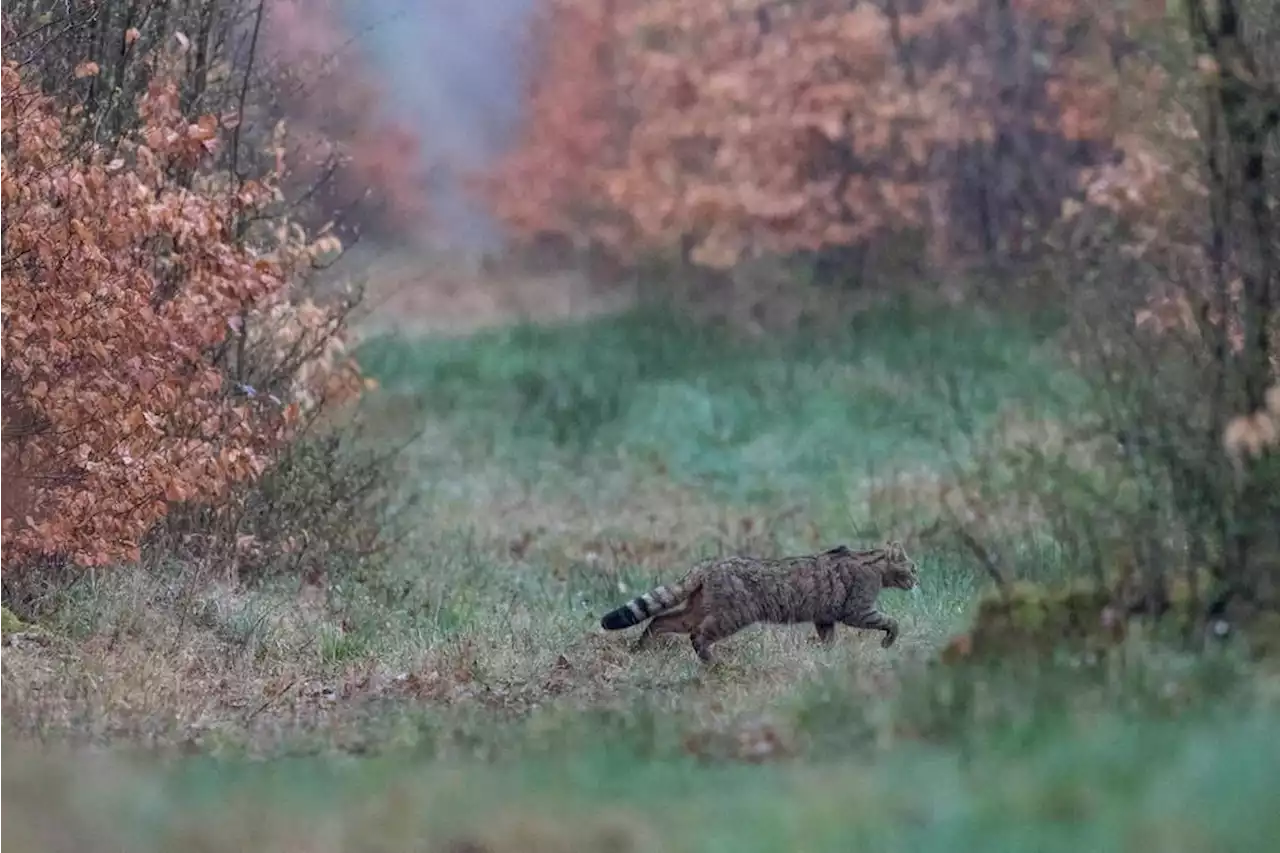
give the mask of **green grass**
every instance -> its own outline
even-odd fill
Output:
[[[1236,692],[1197,664],[1144,654],[1122,671],[992,675],[952,681],[925,664],[965,624],[984,579],[967,554],[914,536],[935,490],[982,442],[999,442],[1011,413],[1024,420],[1074,417],[1086,393],[1035,328],[955,308],[927,308],[904,300],[859,314],[846,327],[757,340],[697,325],[654,307],[567,327],[516,326],[461,339],[383,338],[365,343],[359,358],[383,388],[368,401],[387,442],[421,431],[398,463],[416,518],[404,561],[378,577],[333,577],[320,602],[303,602],[287,581],[247,591],[121,570],[75,587],[49,625],[80,645],[5,649],[4,839],[16,850],[691,850],[1259,850],[1280,828],[1267,804],[1280,785],[1278,718],[1265,702],[1215,701]],[[641,655],[596,628],[601,612],[711,552],[796,553],[842,542],[866,545],[889,536],[906,538],[922,572],[919,594],[885,593],[881,606],[902,621],[903,638],[888,652],[862,633],[842,630],[834,649],[809,646],[810,626],[753,628],[722,644],[718,669],[700,667],[687,644],[673,640]],[[1033,519],[996,505],[1018,532],[1017,560],[1044,576],[1067,570],[1068,553]],[[161,747],[161,755],[83,752],[81,743]]]
[[[564,636],[587,629],[619,596],[649,586],[687,561],[722,549],[796,552],[837,542],[871,543],[912,530],[889,502],[866,505],[872,478],[947,468],[957,451],[940,437],[977,439],[999,413],[1020,409],[1048,416],[1078,398],[1080,388],[1042,342],[1043,331],[954,308],[925,308],[902,299],[854,317],[845,328],[769,340],[736,337],[726,329],[700,326],[653,306],[571,327],[515,326],[460,339],[417,340],[389,337],[365,343],[359,354],[362,365],[426,432],[403,460],[408,480],[422,502],[421,558],[409,567],[406,581],[419,587],[406,606],[420,610],[414,631],[436,638],[478,633],[477,643],[490,645],[495,602],[518,640],[527,626],[530,644],[549,651],[564,647]],[[921,556],[932,595],[897,607],[933,640],[956,627],[976,586],[969,562],[953,554]],[[510,562],[509,544],[524,536],[531,541],[518,572],[494,570],[494,560]],[[959,400],[943,393],[946,376],[955,377]]]
[[[211,850],[510,850],[839,851],[868,848],[896,851],[1180,851],[1269,849],[1280,824],[1271,802],[1280,780],[1280,717],[1219,715],[1153,723],[1106,715],[1078,728],[1048,727],[1030,742],[1005,743],[993,735],[975,752],[907,744],[884,756],[753,765],[699,762],[685,756],[653,760],[605,738],[562,754],[545,753],[496,764],[426,760],[418,755],[342,762],[319,758],[283,759],[262,765],[194,759],[163,770],[118,758],[82,758],[77,768],[47,760],[19,773],[5,767],[6,838],[14,850],[36,850],[51,837],[94,850]],[[448,846],[466,838],[478,847]]]
[[[597,469],[626,464],[657,467],[673,480],[731,499],[771,500],[814,493],[896,464],[941,462],[941,436],[955,434],[959,416],[979,422],[1015,400],[1054,400],[1048,386],[1068,378],[1037,350],[1035,331],[951,308],[924,309],[902,302],[859,315],[839,332],[816,332],[783,339],[735,339],[729,331],[699,327],[653,307],[567,329],[521,326],[481,334],[475,338],[427,343],[384,338],[364,345],[360,362],[389,389],[416,394],[424,410],[462,440],[449,446],[465,459],[486,458],[524,479],[586,479]],[[944,396],[938,380],[949,373],[963,390],[959,405]]]

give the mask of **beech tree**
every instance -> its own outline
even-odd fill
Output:
[[[496,214],[520,237],[563,232],[629,254],[639,249],[681,247],[695,263],[728,268],[746,254],[798,252],[854,245],[895,232],[927,229],[938,254],[1015,251],[1056,216],[1080,169],[1102,161],[1114,142],[1115,54],[1126,47],[1128,28],[1159,3],[1137,3],[1122,17],[1111,4],[1004,0],[941,0],[862,2],[548,0],[535,40],[526,132],[485,184]]]
[[[60,554],[85,567],[137,558],[142,535],[176,503],[219,503],[235,485],[261,474],[310,408],[360,389],[359,373],[344,351],[340,316],[289,290],[310,259],[336,246],[331,234],[314,241],[271,208],[280,201],[280,168],[258,180],[232,180],[228,173],[199,168],[216,154],[226,135],[215,116],[183,117],[180,88],[172,78],[154,77],[137,102],[138,130],[107,141],[89,140],[58,98],[40,91],[11,61],[0,71],[3,87],[3,295],[4,529],[5,563],[39,554]],[[262,364],[287,368],[274,384],[280,393],[258,392],[246,381],[245,352],[256,347]],[[242,225],[259,219],[266,224],[256,239]],[[88,61],[74,72],[83,78],[98,72]]]

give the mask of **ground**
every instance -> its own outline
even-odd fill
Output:
[[[706,326],[659,305],[596,306],[536,325],[454,319],[443,336],[430,328],[364,336],[360,360],[381,385],[369,398],[388,442],[415,436],[399,463],[415,518],[405,559],[377,581],[330,576],[321,588],[291,578],[250,590],[194,581],[179,568],[159,578],[123,571],[79,583],[39,632],[5,622],[4,673],[4,839],[15,850],[429,850],[460,851],[683,850],[1263,850],[1280,829],[1270,798],[1280,785],[1280,715],[1256,694],[1225,700],[1236,664],[1165,657],[1097,675],[1002,673],[957,677],[934,664],[939,648],[965,627],[986,578],[972,556],[938,533],[938,521],[961,514],[1016,550],[1025,573],[1062,571],[1036,508],[965,481],[966,464],[985,446],[1058,447],[1081,388],[1055,355],[1051,330],[950,306],[896,299],[785,333]],[[720,645],[721,667],[702,668],[686,643],[673,638],[640,655],[627,649],[636,632],[602,633],[599,615],[655,582],[679,576],[695,558],[724,551],[777,554],[875,543],[903,538],[921,567],[920,594],[886,591],[881,607],[902,621],[902,639],[884,651],[875,632],[841,631],[832,649],[809,645],[811,626],[755,627]]]

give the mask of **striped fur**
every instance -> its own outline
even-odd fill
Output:
[[[917,568],[900,543],[893,540],[882,547],[856,551],[842,545],[811,555],[766,559],[736,556],[709,560],[697,565],[677,584],[660,586],[605,615],[600,622],[605,630],[621,630],[651,619],[634,647],[638,650],[658,635],[671,633],[688,635],[700,660],[712,662],[711,645],[757,622],[781,624],[803,622],[813,623],[819,642],[832,642],[837,624],[884,633],[881,645],[886,648],[894,644],[900,631],[896,619],[877,610],[877,599],[883,588],[914,589],[918,584]]]
[[[607,630],[620,630],[634,626],[653,616],[661,614],[670,610],[686,600],[700,587],[700,580],[695,572],[673,585],[660,585],[645,594],[633,599],[605,615],[601,621],[601,626]]]

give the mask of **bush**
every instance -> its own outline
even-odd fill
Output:
[[[1138,501],[1130,539],[1141,566],[1155,584],[1210,566],[1216,586],[1205,603],[1215,619],[1232,605],[1248,610],[1280,608],[1280,538],[1274,521],[1280,514],[1280,478],[1275,437],[1278,392],[1267,390],[1280,381],[1280,317],[1275,296],[1280,274],[1280,233],[1273,213],[1278,190],[1274,158],[1264,142],[1280,125],[1274,85],[1245,70],[1264,60],[1243,38],[1253,27],[1272,27],[1271,37],[1258,39],[1258,51],[1275,50],[1274,22],[1228,15],[1211,19],[1203,3],[1188,6],[1190,25],[1165,26],[1148,35],[1161,51],[1130,63],[1123,107],[1132,122],[1124,162],[1097,170],[1086,183],[1083,203],[1066,208],[1044,267],[1050,295],[1071,308],[1066,340],[1073,357],[1100,390],[1095,401],[1106,427],[1125,449],[1121,472]]]
[[[179,112],[177,86],[156,81],[138,105],[145,124],[140,133],[110,148],[80,141],[75,128],[60,119],[60,104],[25,83],[12,62],[3,69],[3,129],[6,152],[2,191],[7,221],[3,239],[4,303],[5,532],[6,562],[39,553],[63,553],[83,567],[138,558],[138,540],[172,502],[224,499],[233,484],[260,475],[298,417],[298,405],[247,399],[228,386],[216,355],[230,338],[231,322],[287,287],[284,268],[275,259],[235,242],[231,229],[236,216],[259,209],[271,196],[269,184],[249,184],[236,195],[193,191],[173,181],[173,169],[197,163],[217,139],[213,119],[189,125]]]
[[[398,446],[379,446],[366,438],[364,421],[359,413],[345,415],[342,421],[297,438],[284,448],[260,477],[221,506],[187,505],[175,509],[149,533],[144,554],[148,563],[158,567],[176,558],[188,565],[205,566],[211,572],[234,581],[255,583],[284,576],[320,586],[343,577],[377,586],[384,579],[399,553],[397,547],[409,529],[407,514],[415,504],[401,490],[394,466]]]
[[[177,84],[181,111],[190,120],[201,114],[216,116],[229,141],[204,162],[204,171],[249,176],[275,171],[296,215],[315,232],[328,222],[347,239],[363,231],[397,238],[417,227],[424,211],[425,176],[418,139],[407,128],[388,119],[382,108],[386,90],[368,67],[356,41],[344,30],[339,4],[329,0],[120,0],[100,9],[93,3],[54,7],[45,0],[16,0],[5,5],[3,23],[4,54],[21,65],[30,83],[59,96],[62,106],[80,113],[82,135],[108,146],[139,129],[138,98],[159,78]],[[291,165],[286,171],[276,167],[281,157]]]
[[[483,185],[497,213],[516,233],[532,238],[565,233],[579,243],[598,242],[631,257],[650,248],[679,252],[697,265],[722,269],[759,254],[817,253],[824,266],[859,267],[861,250],[895,236],[929,233],[932,253],[940,258],[1023,253],[1053,217],[1081,168],[1104,159],[1115,131],[1105,120],[1115,91],[1109,51],[1126,43],[1125,22],[1110,4],[941,2],[764,4],[747,15],[734,3],[678,0],[651,3],[554,0],[537,29],[527,123],[520,141]]]
[[[265,564],[301,569],[339,554],[359,564],[384,547],[390,456],[360,450],[343,412],[362,389],[361,375],[346,351],[346,320],[362,293],[353,289],[321,302],[308,288],[315,260],[342,248],[330,234],[313,240],[290,218],[278,182],[285,163],[256,181],[207,168],[225,137],[214,117],[185,118],[179,83],[156,75],[137,104],[139,127],[103,144],[85,135],[84,112],[36,88],[13,62],[3,68],[4,199],[4,563],[6,596],[23,599],[74,577],[77,569],[140,559],[144,541],[153,557],[216,555],[234,576],[253,554],[251,575],[261,575]]]

